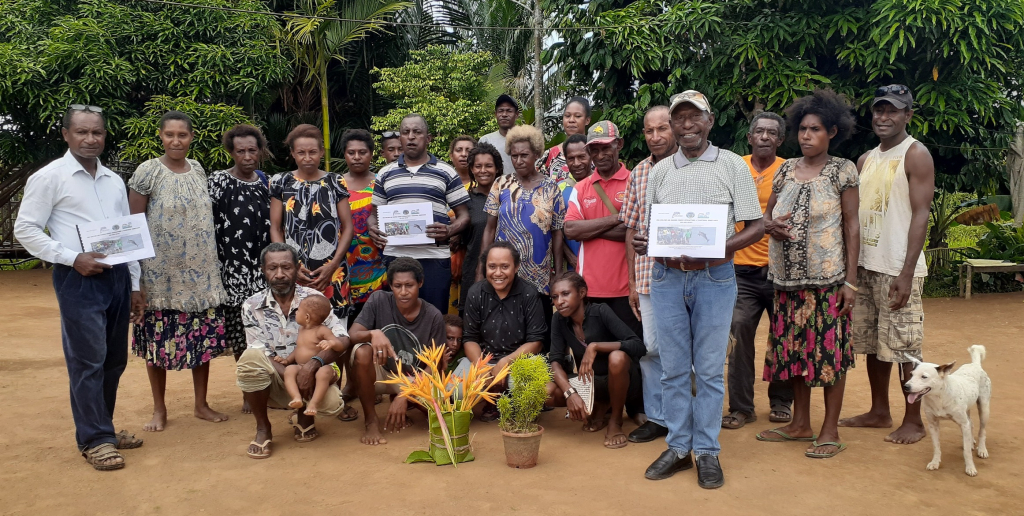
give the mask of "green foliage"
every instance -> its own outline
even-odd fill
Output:
[[[188,114],[192,120],[195,137],[190,148],[189,157],[200,162],[208,173],[229,167],[233,162],[221,143],[222,134],[235,125],[242,123],[255,124],[240,107],[222,104],[200,104],[189,98],[173,98],[165,96],[156,96],[146,104],[144,112],[139,116],[129,119],[125,122],[126,142],[121,154],[122,159],[138,162],[157,157],[165,153],[158,135],[160,118],[169,110],[177,110]]]
[[[1007,147],[1016,120],[1024,119],[1022,104],[1024,64],[1024,0],[834,0],[779,0],[771,3],[742,0],[691,0],[668,3],[657,0],[547,0],[548,10],[559,14],[556,27],[606,26],[592,33],[567,30],[547,54],[571,77],[575,92],[591,93],[626,136],[626,154],[633,160],[647,153],[640,130],[640,116],[652,105],[667,103],[669,95],[692,87],[709,95],[718,119],[711,140],[741,153],[748,152],[745,137],[749,119],[760,110],[782,111],[796,98],[824,85],[849,95],[859,113],[859,134],[837,152],[852,159],[877,142],[870,134],[869,102],[877,86],[897,82],[911,86],[918,102],[910,130],[935,153],[941,188],[994,192],[1006,182],[1001,149]]]
[[[260,112],[274,99],[276,88],[292,75],[288,60],[276,42],[277,22],[267,15],[165,6],[122,0],[0,0],[0,71],[0,113],[9,118],[0,131],[0,162],[11,164],[26,163],[59,155],[62,146],[58,123],[68,104],[81,103],[100,105],[108,118],[110,150],[123,144],[125,120],[143,115],[146,103],[156,95],[192,99],[205,104],[223,103],[242,106]],[[268,10],[261,0],[180,0],[191,3],[264,11]]]
[[[402,66],[395,68],[374,68],[372,72],[380,80],[372,85],[378,93],[394,102],[395,107],[382,116],[373,116],[372,129],[377,132],[398,130],[402,118],[412,111],[423,115],[429,125],[433,138],[428,150],[440,159],[447,161],[449,143],[462,133],[477,137],[496,130],[493,101],[500,92],[500,88],[487,80],[496,58],[488,52],[475,52],[461,53],[439,46],[431,46],[424,50],[412,51],[410,60]]]
[[[989,232],[977,241],[977,249],[970,249],[967,253],[970,258],[1000,260],[1018,263],[1024,263],[1024,226],[1015,226],[1011,223],[989,223],[984,224]]]
[[[547,396],[547,383],[551,381],[551,373],[547,362],[543,356],[531,354],[524,354],[513,361],[510,366],[510,391],[502,395],[497,402],[497,406],[500,416],[499,423],[502,430],[511,433],[528,433],[536,431],[537,426],[535,422],[542,410]]]

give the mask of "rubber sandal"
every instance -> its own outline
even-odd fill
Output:
[[[264,459],[270,457],[271,453],[269,447],[271,443],[271,439],[267,439],[261,444],[254,440],[250,442],[250,446],[255,446],[261,450],[257,454],[247,450],[247,454],[250,458],[257,459]]]
[[[114,437],[118,440],[114,447],[119,450],[124,449],[133,449],[141,447],[143,444],[143,440],[136,438],[134,434],[129,434],[126,429],[116,433]]]
[[[756,434],[755,436],[757,440],[765,442],[787,442],[791,441],[806,442],[811,442],[815,440],[817,436],[813,435],[810,437],[792,437],[780,429],[779,428],[771,429],[766,431],[777,435],[781,438],[771,438],[762,436],[761,433]]]
[[[344,422],[349,422],[357,420],[359,416],[357,412],[354,407],[350,406],[346,406],[342,411],[336,418]]]
[[[747,415],[739,411],[734,411],[722,417],[721,427],[727,429],[740,429],[748,423],[752,423],[757,421],[757,415]],[[727,423],[727,420],[732,421],[731,423]]]
[[[790,407],[782,404],[776,404],[771,406],[769,417],[769,421],[775,423],[788,423],[792,421],[792,411]],[[776,412],[780,412],[788,415],[785,417],[778,417],[771,414]]]
[[[605,444],[604,446],[609,449],[620,449],[626,447],[628,444],[628,437],[626,440],[618,444]],[[614,438],[621,435],[621,436],[626,437],[625,433],[620,432],[611,436],[610,438]]]
[[[833,442],[818,443],[816,440],[812,442],[812,446],[816,448],[823,446],[833,446],[837,449],[831,453],[817,453],[810,451],[805,452],[805,456],[810,458],[823,459],[831,458],[837,455],[845,449],[847,445],[843,443]]]
[[[81,453],[89,464],[99,471],[110,471],[124,468],[125,464],[123,455],[118,452],[114,444],[108,443],[103,443],[91,449],[86,450]],[[123,460],[120,463],[110,464],[101,463],[106,460],[119,457]]]
[[[304,428],[299,425],[297,416],[293,419],[289,417],[289,422],[299,433],[294,435],[295,442],[306,443],[316,440],[319,436],[315,428],[315,423],[312,423],[308,426]],[[306,435],[311,434],[313,435]]]

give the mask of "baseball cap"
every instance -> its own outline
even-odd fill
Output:
[[[672,96],[670,99],[670,113],[674,112],[676,108],[684,103],[689,103],[693,105],[704,112],[711,113],[711,109],[710,104],[705,95],[698,91],[694,90],[688,90]]]
[[[611,143],[620,138],[619,130],[615,124],[607,120],[603,120],[591,126],[588,131],[587,136],[587,145],[594,143],[606,144]]]
[[[495,103],[495,110],[502,104],[506,103],[510,103],[515,107],[517,111],[521,110],[520,104],[512,97],[506,94],[501,94],[497,99]]]
[[[908,86],[897,84],[890,85],[878,88],[875,93],[875,98],[872,103],[872,107],[879,102],[889,102],[898,109],[905,109],[913,106],[913,95]]]

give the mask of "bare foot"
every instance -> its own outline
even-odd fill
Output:
[[[646,414],[642,413],[638,413],[631,417],[632,421],[638,426],[643,426],[648,420]]]
[[[360,442],[367,445],[373,445],[386,444],[387,440],[382,435],[379,429],[379,422],[375,420],[371,422],[366,422],[366,429],[363,435],[360,439]]]
[[[921,440],[926,434],[925,430],[923,425],[904,422],[901,426],[884,438],[885,441],[897,444],[912,444]]]
[[[304,414],[308,416],[315,416],[317,413],[317,408],[314,404],[310,403],[308,403],[304,412]]]
[[[288,404],[289,407],[295,409],[301,408],[303,405],[302,399],[300,398],[293,398]]]
[[[590,419],[582,426],[582,430],[588,432],[597,432],[609,425],[609,418],[602,418],[596,420]]]
[[[853,417],[840,419],[837,426],[844,427],[855,427],[878,428],[891,428],[892,424],[892,420],[890,416],[869,412]]]
[[[154,411],[151,421],[147,423],[143,426],[143,430],[149,432],[156,432],[163,431],[166,425],[167,419],[167,415],[165,411]]]
[[[226,421],[229,419],[228,415],[215,411],[207,405],[202,407],[196,407],[194,410],[194,417],[216,423]]]
[[[252,412],[247,401],[243,398],[243,405],[241,411],[241,413],[246,414],[251,414]]]

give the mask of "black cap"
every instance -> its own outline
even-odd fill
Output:
[[[501,94],[497,99],[495,103],[495,109],[497,109],[501,104],[508,103],[512,104],[516,109],[517,111],[521,111],[520,105],[514,98],[507,94]]]
[[[912,108],[913,104],[913,96],[910,88],[904,85],[896,84],[890,85],[878,88],[875,93],[875,98],[872,103],[872,107],[880,102],[889,102],[898,109],[903,109]]]

